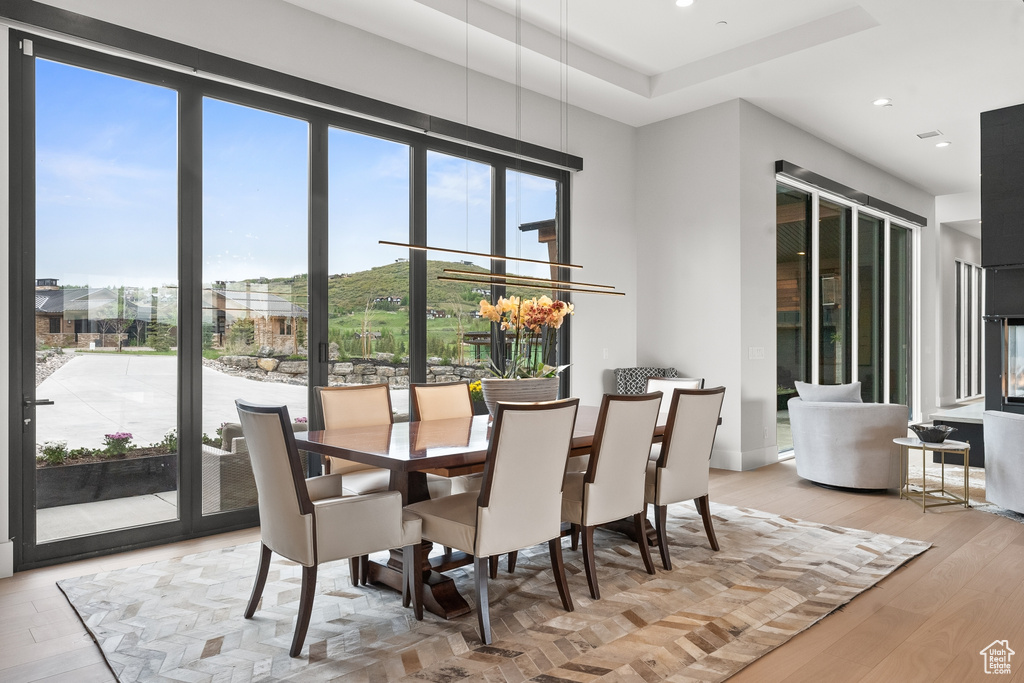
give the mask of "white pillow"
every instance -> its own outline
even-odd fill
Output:
[[[818,385],[795,381],[795,387],[801,399],[810,402],[840,402],[863,403],[861,395],[861,382],[857,381],[850,384],[836,385]]]

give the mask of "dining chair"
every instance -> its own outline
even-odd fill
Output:
[[[410,504],[406,509],[422,518],[423,538],[474,555],[474,576],[477,593],[477,612],[481,638],[486,645],[492,643],[487,585],[489,557],[548,542],[554,579],[564,610],[573,611],[563,563],[561,545],[561,503],[566,463],[569,455],[579,399],[534,403],[498,403],[486,458],[481,490]]]
[[[469,382],[465,380],[437,383],[414,383],[410,385],[410,400],[411,408],[410,417],[411,421],[447,419],[473,416],[472,398],[469,389]]]
[[[422,619],[422,584],[416,568],[422,564],[421,523],[419,518],[403,511],[400,492],[348,495],[343,492],[341,475],[334,474],[305,479],[286,406],[258,406],[236,399],[236,406],[247,443],[257,490],[261,541],[259,565],[251,596],[244,614],[246,619],[252,618],[259,604],[267,579],[272,551],[303,567],[299,609],[289,655],[299,657],[305,640],[317,586],[316,580],[318,564],[399,547],[403,547],[403,604],[411,600],[416,618]]]
[[[646,527],[645,477],[662,397],[660,392],[639,395],[604,395],[598,415],[587,472],[567,472],[562,498],[562,519],[582,531],[584,566],[592,599],[600,599],[595,563],[594,539],[593,535],[595,526],[626,518],[632,518],[640,552],[647,573],[653,575],[655,571],[648,546]]]
[[[663,396],[662,406],[664,410],[667,410],[667,403],[672,400],[673,392],[675,388],[696,389],[704,389],[704,378],[656,378],[652,377],[647,379],[646,388],[647,393],[658,391],[662,392]]]
[[[326,430],[386,425],[394,423],[389,386],[386,382],[366,385],[353,385],[330,387],[322,386],[314,387],[315,407]],[[327,473],[341,475],[344,493],[355,495],[387,491],[390,486],[390,470],[327,455]],[[451,481],[446,477],[428,473],[427,484],[431,497],[450,495],[452,488]],[[367,583],[368,557],[364,555],[351,561],[351,574],[354,585]]]
[[[718,387],[710,389],[674,389],[662,443],[653,445],[647,468],[645,502],[655,505],[655,523],[663,568],[671,570],[667,539],[667,505],[692,499],[700,513],[712,550],[720,550],[713,528],[708,496],[709,465],[726,387]]]
[[[410,385],[411,421],[430,421],[443,419],[473,417],[474,413],[468,381],[462,380],[453,382],[439,383],[414,383]],[[450,477],[451,493],[461,493],[480,490],[482,483],[482,477],[480,473]]]

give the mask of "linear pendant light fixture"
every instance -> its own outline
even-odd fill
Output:
[[[442,271],[448,274],[469,276],[472,277],[481,277],[500,278],[504,280],[511,280],[529,282],[538,282],[548,284],[555,284],[582,287],[592,287],[606,289],[614,289],[614,285],[608,285],[571,281],[560,280],[527,276],[503,274],[485,273],[478,271],[472,271],[446,268]]]
[[[625,296],[625,292],[614,291],[610,289],[596,289],[580,288],[555,284],[541,284],[517,284],[514,286],[530,289],[553,290],[574,293],[583,293],[609,295],[620,296]],[[470,278],[447,276],[442,275],[435,278],[439,281],[460,282],[479,284],[507,284],[504,280],[504,276],[497,275],[493,276],[484,275],[483,278]]]
[[[481,257],[499,261],[511,261],[574,269],[582,269],[582,266],[574,264],[566,264],[540,260],[470,251],[447,248],[442,248],[425,245],[416,245],[383,240],[379,240],[379,244],[406,248],[424,251],[435,251]]]

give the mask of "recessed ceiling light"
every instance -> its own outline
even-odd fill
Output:
[[[891,106],[892,102],[891,98],[880,98],[873,101],[874,106]]]
[[[951,141],[942,141],[937,143],[936,142],[936,147],[942,148],[947,147],[951,145]]]
[[[685,7],[690,6],[693,4],[694,0],[676,0],[675,4],[680,7]]]

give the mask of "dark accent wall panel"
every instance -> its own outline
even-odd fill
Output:
[[[982,174],[981,203],[982,265],[986,267],[1024,264],[1024,104],[981,113],[981,166]]]

